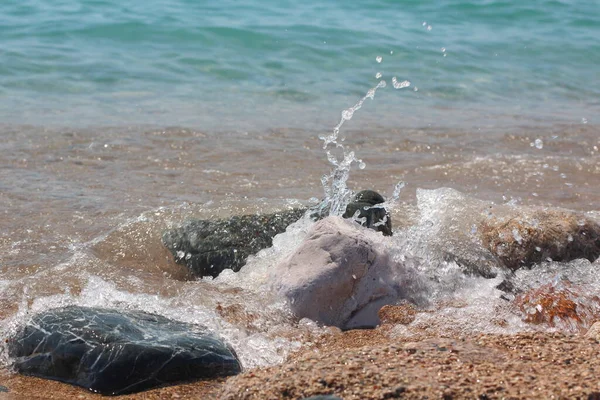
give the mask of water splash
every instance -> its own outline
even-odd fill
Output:
[[[353,163],[357,164],[359,169],[364,169],[367,165],[360,159],[356,158],[355,153],[346,149],[338,140],[344,141],[343,137],[340,138],[340,132],[343,124],[354,116],[355,112],[362,108],[364,102],[368,99],[373,100],[378,89],[387,87],[387,82],[381,79],[376,86],[368,90],[366,94],[353,106],[342,111],[341,118],[339,122],[329,135],[322,135],[319,137],[323,142],[323,149],[326,150],[326,156],[329,162],[334,168],[329,174],[324,175],[321,179],[325,194],[325,198],[319,209],[323,211],[328,210],[328,214],[334,216],[341,216],[345,211],[347,205],[350,201],[353,192],[346,185]],[[391,206],[397,202],[401,190],[404,186],[404,182],[399,182],[394,191],[391,202],[386,202],[378,207],[387,207]],[[395,89],[401,89],[410,87],[411,83],[407,80],[400,82],[396,77],[392,77],[392,84]],[[334,149],[339,149],[342,153],[343,157],[340,161],[329,149],[330,145],[335,145]],[[379,71],[375,77],[379,78],[383,75]]]
[[[340,122],[334,128],[331,134],[327,135],[323,135],[319,137],[323,142],[323,147],[326,151],[326,155],[329,162],[334,168],[330,173],[325,175],[321,178],[321,182],[324,188],[325,198],[321,207],[324,211],[328,209],[328,214],[334,216],[341,216],[344,212],[346,207],[349,202],[352,195],[352,191],[348,189],[346,183],[349,177],[350,171],[353,163],[357,163],[360,169],[364,169],[366,166],[364,162],[356,157],[354,151],[348,151],[338,140],[341,128],[345,122],[353,118],[355,112],[362,108],[364,102],[368,99],[373,99],[378,89],[386,87],[387,84],[385,80],[380,80],[376,86],[368,90],[365,96],[360,99],[355,105],[342,111]],[[336,157],[329,148],[330,145],[335,145],[334,149],[341,149],[343,156],[341,160]]]

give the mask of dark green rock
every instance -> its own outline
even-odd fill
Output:
[[[50,310],[35,316],[8,342],[8,355],[14,359],[14,368],[20,373],[69,383],[106,395],[118,395],[137,392],[159,386],[177,383],[237,374],[241,371],[241,366],[234,351],[219,339],[196,326],[171,320],[158,315],[132,311],[122,312],[114,310],[72,306],[64,308]]]
[[[188,220],[181,227],[165,232],[162,238],[164,244],[172,253],[178,263],[185,264],[193,275],[198,277],[209,276],[217,277],[224,269],[231,269],[236,272],[240,270],[249,255],[256,253],[260,250],[271,246],[273,237],[285,231],[288,226],[302,217],[307,209],[295,209],[272,214],[235,216],[228,219],[210,220]]]
[[[358,211],[357,220],[364,226],[375,230],[381,232],[386,236],[392,236],[392,227],[391,218],[386,209],[377,205],[384,203],[384,198],[377,192],[370,190],[363,190],[356,194],[353,201],[349,203],[343,216],[345,218],[353,218]]]
[[[163,244],[171,251],[177,263],[186,265],[191,274],[196,277],[217,276],[225,269],[230,269],[236,272],[242,268],[248,256],[256,253],[262,249],[272,246],[273,237],[285,231],[288,226],[302,217],[309,210],[301,208],[268,214],[235,216],[228,219],[210,220],[191,220],[184,222],[182,226],[165,232],[162,237]],[[384,202],[383,197],[374,191],[366,190],[357,193],[354,201],[347,206],[344,218],[351,218],[359,211],[359,221],[365,226],[381,232],[388,236],[392,234],[391,218],[385,209],[375,206]],[[316,220],[328,215],[326,210],[310,209],[310,217]]]
[[[0,385],[0,393],[5,392],[3,393],[8,393],[9,391],[10,390],[6,387],[2,385]]]

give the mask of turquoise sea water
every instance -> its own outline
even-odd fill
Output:
[[[304,127],[336,123],[341,110],[352,105],[382,79],[388,87],[379,91],[365,118],[386,125],[461,125],[559,122],[576,123],[592,121],[600,112],[600,3],[596,0],[470,1],[466,0],[412,1],[370,0],[351,2],[329,0],[297,2],[283,0],[207,1],[183,0],[3,0],[0,5],[0,119],[3,123],[66,126],[148,124],[226,128]],[[410,81],[410,87],[394,91],[391,78]]]

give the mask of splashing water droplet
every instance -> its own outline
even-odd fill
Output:
[[[381,72],[377,72],[375,76],[377,79],[380,79],[382,76]]]
[[[359,169],[361,169],[361,170],[366,168],[366,164],[361,160],[359,160],[359,164],[358,165]]]
[[[543,147],[543,142],[540,138],[536,139],[534,143],[535,143],[535,147],[538,149],[542,149]]]
[[[406,185],[407,184],[403,181],[401,181],[397,183],[394,189],[392,196],[392,200],[396,201],[397,200],[399,199],[400,194],[402,190]]]
[[[395,89],[399,89],[408,87],[410,86],[410,82],[406,80],[399,83],[396,77],[393,77],[392,80],[392,84]]]
[[[417,92],[419,90],[418,87],[414,87],[413,91],[414,89],[414,92]]]
[[[582,118],[581,121],[583,124],[587,124],[588,122],[589,121],[585,118]]]
[[[381,63],[383,59],[381,56],[377,56],[376,59],[377,63]]]
[[[331,165],[338,166],[339,164],[337,159],[331,152],[327,151],[327,158]]]
[[[431,31],[432,30],[432,26],[430,25],[428,25],[426,29],[428,30],[426,31]]]
[[[390,52],[390,55],[393,55],[394,51],[392,49]]]
[[[444,47],[441,48],[442,53],[445,53],[446,52],[446,48]]]

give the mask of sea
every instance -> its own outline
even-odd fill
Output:
[[[457,213],[438,198],[448,187],[465,195],[464,205],[481,201],[497,205],[564,208],[598,219],[600,213],[600,3],[596,0],[456,0],[420,1],[369,0],[357,1],[222,0],[217,2],[189,0],[2,0],[0,10],[0,334],[6,339],[34,313],[70,304],[142,310],[206,326],[231,342],[246,368],[276,364],[306,343],[306,332],[327,333],[311,320],[293,321],[284,300],[268,295],[269,268],[298,247],[312,223],[306,220],[276,238],[275,245],[251,258],[239,274],[227,273],[221,278],[189,280],[161,243],[161,233],[191,218],[217,219],[244,214],[257,214],[313,204],[363,189],[375,189],[392,201],[395,236],[381,239],[401,261],[411,259],[424,280],[434,276],[421,294],[430,300],[427,313],[419,314],[418,324],[440,331],[508,333],[530,330],[575,332],[572,325],[534,325],[494,287],[502,280],[466,277],[451,262],[427,256],[429,240],[453,237],[456,232],[433,229],[429,214],[467,220],[470,213]],[[559,277],[584,284],[589,294],[600,295],[599,262],[580,261],[561,263],[550,260],[518,276],[522,283],[554,284]],[[219,305],[244,307],[253,317],[252,326],[227,319],[217,311]],[[12,361],[0,346],[0,361],[5,369]],[[404,216],[417,215],[410,230]]]

